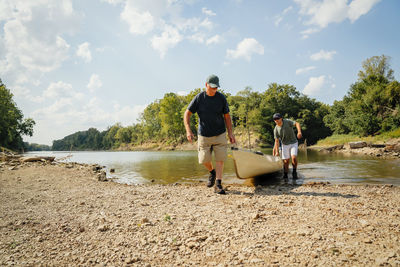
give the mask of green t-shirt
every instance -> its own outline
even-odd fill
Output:
[[[281,127],[277,125],[275,126],[274,131],[274,138],[276,139],[280,139],[282,143],[282,144],[286,145],[293,144],[297,142],[297,140],[293,127],[294,126],[296,122],[291,120],[285,119],[283,119],[283,123]]]

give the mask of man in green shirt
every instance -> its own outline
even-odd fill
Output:
[[[297,161],[298,143],[297,139],[300,139],[302,136],[301,127],[298,122],[286,119],[283,119],[281,114],[276,113],[272,116],[276,124],[274,130],[274,134],[275,144],[273,150],[273,156],[279,156],[279,148],[280,142],[282,145],[282,155],[281,155],[284,165],[284,174],[283,178],[288,178],[289,160],[292,159],[293,175],[293,179],[297,179]],[[297,127],[297,138],[294,131],[293,126]]]

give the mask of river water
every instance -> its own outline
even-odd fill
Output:
[[[99,164],[107,168],[107,177],[114,178],[116,182],[131,184],[158,183],[166,184],[173,183],[194,183],[207,181],[208,174],[204,167],[197,163],[197,151],[149,151],[141,152],[137,151],[123,152],[97,151],[91,152],[84,151],[80,152],[29,152],[28,155],[55,156],[57,160],[68,157],[63,162],[74,162],[94,164]],[[370,157],[353,155],[349,156],[333,153],[322,153],[311,150],[299,150],[299,179],[292,181],[290,173],[288,181],[281,179],[282,173],[246,180],[236,178],[233,161],[230,157],[226,160],[224,171],[224,183],[255,184],[281,184],[285,183],[296,184],[325,181],[333,183],[364,183],[400,185],[400,159],[379,159]],[[271,149],[261,150],[267,154],[271,154]],[[115,169],[115,173],[110,173],[110,169]]]

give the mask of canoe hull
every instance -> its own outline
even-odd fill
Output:
[[[250,151],[241,150],[235,149],[237,150],[232,150],[232,154],[237,177],[243,179],[250,178],[262,175],[279,171],[282,169],[282,162],[281,158],[270,155],[258,154],[254,152]]]

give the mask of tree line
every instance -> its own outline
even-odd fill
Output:
[[[362,69],[358,75],[358,80],[352,85],[342,100],[334,102],[332,106],[322,103],[299,92],[293,85],[272,83],[262,92],[253,91],[249,86],[235,95],[222,91],[227,98],[235,132],[250,132],[255,133],[262,144],[273,144],[273,130],[275,126],[272,115],[277,112],[281,113],[286,118],[294,119],[302,125],[303,138],[307,140],[307,144],[315,144],[317,141],[333,134],[355,134],[361,136],[374,135],[400,127],[400,83],[394,79],[393,71],[390,67],[389,57],[383,55],[369,58],[362,63]],[[93,128],[86,131],[75,133],[64,138],[53,142],[53,150],[115,149],[126,143],[135,146],[150,142],[170,144],[178,144],[186,141],[186,134],[182,120],[184,113],[192,98],[204,89],[197,88],[184,97],[173,93],[166,93],[163,98],[155,101],[146,107],[137,123],[127,127],[116,124],[101,132]],[[193,133],[197,133],[198,121],[197,116],[191,116],[191,125]]]
[[[307,140],[307,144],[315,144],[317,141],[333,134],[353,134],[361,136],[375,135],[400,127],[400,84],[394,77],[394,71],[390,68],[389,57],[383,55],[369,58],[363,62],[356,82],[350,86],[349,90],[342,100],[336,101],[331,106],[320,102],[301,93],[293,85],[272,83],[262,92],[255,91],[249,86],[235,95],[222,91],[229,104],[231,116],[235,133],[253,133],[253,138],[257,138],[263,144],[269,145],[273,144],[273,130],[275,124],[271,116],[277,112],[281,113],[284,117],[296,120],[302,125],[303,138]],[[125,127],[118,123],[109,127],[103,132],[91,127],[86,131],[80,131],[67,136],[62,139],[53,141],[52,150],[105,150],[116,149],[123,145],[138,146],[147,143],[162,143],[166,145],[180,144],[186,141],[186,135],[183,123],[183,115],[192,98],[204,89],[198,88],[193,90],[187,95],[183,96],[173,93],[166,93],[162,99],[156,100],[146,107],[137,122],[129,126]],[[20,149],[23,145],[21,135],[32,135],[34,122],[32,119],[23,120],[23,115],[12,100],[12,93],[1,83],[0,134],[1,146]],[[197,116],[191,116],[191,122],[192,132],[197,133],[198,121]],[[47,149],[43,146],[24,144],[33,149]]]

